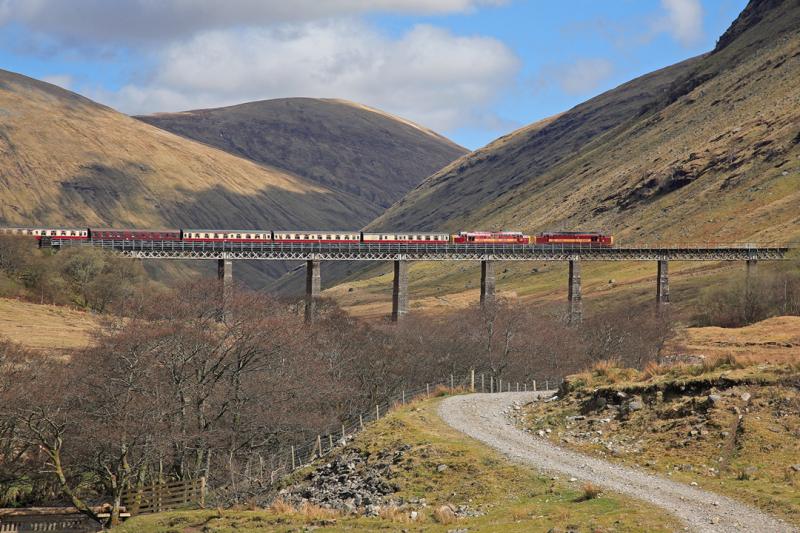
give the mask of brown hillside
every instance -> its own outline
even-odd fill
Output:
[[[218,150],[160,130],[57,87],[6,71],[0,71],[0,166],[3,184],[0,200],[0,224],[109,224],[143,226],[281,227],[302,225],[333,227],[352,219],[353,207],[367,209],[368,205],[356,198],[338,193],[285,171],[258,165]]]
[[[754,0],[721,38],[715,50],[636,79],[558,115],[519,130],[457,160],[421,184],[371,224],[371,228],[406,227],[416,229],[518,229],[531,232],[553,229],[602,229],[615,233],[619,244],[647,243],[800,241],[800,1]],[[416,299],[457,292],[475,295],[478,274],[474,267],[454,269],[444,265],[414,265],[412,293]],[[497,289],[510,290],[522,297],[554,292],[559,300],[565,297],[562,265],[509,265]],[[636,280],[637,299],[652,299],[653,265],[590,265],[583,270],[585,286],[591,297],[594,286],[611,289]],[[350,284],[356,290],[337,299],[352,309],[375,301],[387,302],[386,279]],[[674,301],[684,301],[698,293],[694,281]],[[676,281],[694,266],[678,263],[672,266]]]
[[[353,195],[372,206],[371,212],[354,212],[355,219],[366,223],[382,212],[428,176],[464,154],[468,151],[431,131],[404,120],[358,104],[341,100],[304,98],[286,98],[247,103],[223,108],[195,110],[178,113],[161,113],[137,118],[160,128],[272,167],[284,169],[334,190]]]
[[[460,159],[427,180],[376,221],[372,227],[452,228],[511,227],[531,231],[549,229],[606,228],[621,237],[621,242],[706,240],[761,241],[800,238],[800,158],[800,2],[753,1],[725,34],[713,52],[638,78],[547,121],[522,129]]]

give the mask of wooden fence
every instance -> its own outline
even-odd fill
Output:
[[[195,480],[180,481],[158,484],[140,488],[133,488],[122,494],[122,504],[131,515],[143,514],[183,508],[205,507],[206,479],[203,477]]]

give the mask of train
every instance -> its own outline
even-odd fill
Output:
[[[14,228],[0,228],[0,235],[16,235],[33,237],[40,241],[93,240],[132,241],[170,241],[200,243],[208,242],[255,243],[321,243],[344,244],[354,243],[379,244],[416,244],[431,245],[454,244],[491,244],[552,245],[590,247],[611,247],[615,244],[613,235],[601,231],[585,232],[546,232],[534,235],[527,235],[518,231],[462,231],[453,234],[424,232],[392,233],[358,231],[304,230],[267,230],[249,229],[233,230],[211,229],[138,229],[86,228],[18,227]]]

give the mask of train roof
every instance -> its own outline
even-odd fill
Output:
[[[223,232],[228,233],[234,232],[235,233],[269,233],[273,230],[261,229],[207,229],[203,228],[199,229],[195,228],[184,228],[183,231],[186,232],[215,232],[219,233]]]
[[[449,235],[448,233],[442,232],[429,232],[415,231],[411,230],[407,231],[403,230],[404,231],[384,232],[362,232],[366,235],[390,235],[403,234],[426,235]]]
[[[324,234],[347,233],[358,234],[361,232],[358,230],[334,230],[326,229],[324,230],[273,230],[273,232],[278,233],[305,233]]]
[[[180,232],[180,229],[171,228],[115,228],[93,227],[88,228],[90,231],[123,232],[158,232],[162,233],[167,232]]]
[[[547,231],[540,234],[543,235],[608,235],[608,232],[598,231]]]

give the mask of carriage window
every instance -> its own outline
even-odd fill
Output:
[[[241,234],[236,234],[236,238],[239,239],[241,239]]]
[[[341,239],[340,238],[340,235],[336,235],[335,238],[337,240]]]

